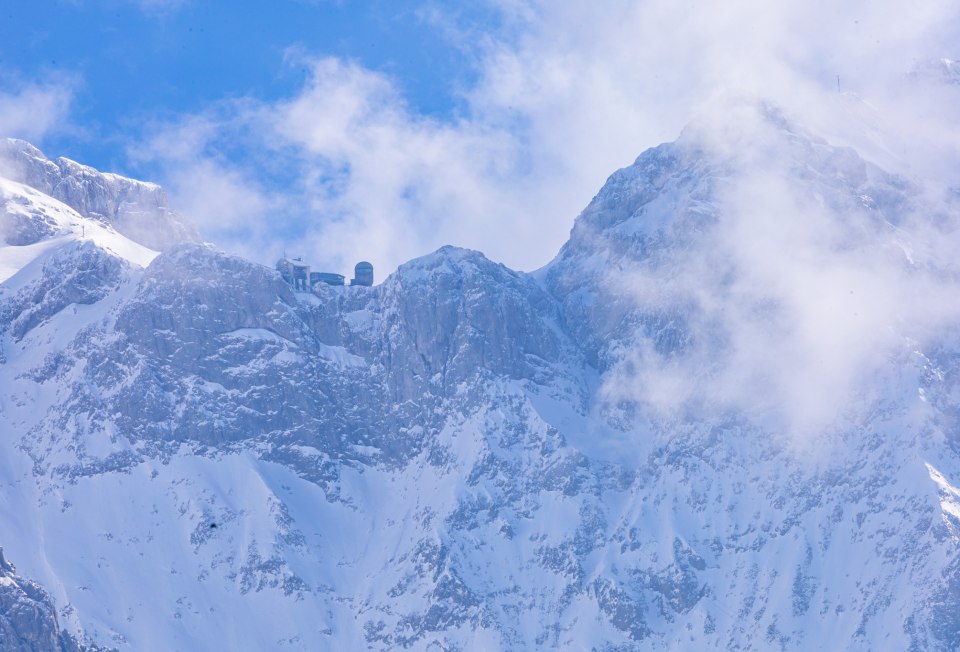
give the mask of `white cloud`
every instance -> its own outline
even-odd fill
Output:
[[[68,82],[47,84],[39,83],[22,85],[12,91],[0,91],[0,135],[19,138],[39,144],[48,133],[64,129],[73,96],[73,85]]]
[[[190,116],[175,122],[163,122],[150,125],[145,138],[129,150],[128,155],[135,163],[159,163],[161,175],[175,210],[196,226],[205,238],[237,254],[264,262],[268,261],[282,245],[278,240],[278,233],[282,232],[286,206],[295,199],[276,194],[259,181],[257,169],[244,167],[221,148],[225,145],[251,141],[249,129],[256,126],[256,106],[248,102],[226,102],[210,109],[205,115]],[[255,138],[249,143],[257,150],[259,159],[265,157],[264,143]]]
[[[708,208],[718,219],[696,229],[698,235],[678,249],[664,249],[668,262],[653,267],[642,261],[606,281],[618,296],[632,296],[631,307],[649,314],[672,314],[683,320],[687,350],[658,351],[651,345],[630,348],[605,380],[604,393],[611,405],[631,400],[643,406],[642,412],[669,418],[733,411],[801,442],[836,425],[862,424],[884,392],[907,400],[916,389],[916,356],[960,320],[960,268],[952,251],[960,246],[960,217],[955,206],[940,216],[932,214],[944,206],[917,196],[903,178],[888,176],[863,164],[855,154],[822,144],[807,145],[810,135],[794,124],[784,128],[753,111],[720,106],[684,137],[704,145],[713,165],[716,191]],[[650,209],[648,220],[673,219]]]
[[[188,4],[192,0],[125,0],[138,6],[147,13],[154,14],[162,14],[175,11]]]
[[[496,32],[460,23],[434,8],[429,17],[475,61],[478,81],[464,91],[462,112],[446,120],[422,116],[409,106],[391,78],[352,62],[327,58],[299,58],[312,75],[296,96],[274,104],[250,103],[210,110],[207,146],[235,138],[239,130],[250,150],[271,160],[282,150],[297,192],[287,198],[275,196],[252,169],[239,169],[231,157],[197,150],[195,169],[206,176],[225,169],[221,190],[237,187],[245,197],[236,219],[260,223],[254,230],[269,240],[277,209],[289,216],[288,227],[259,249],[272,252],[292,236],[305,253],[340,266],[360,257],[372,259],[383,272],[448,242],[475,248],[515,268],[530,269],[546,263],[564,242],[574,217],[613,170],[628,163],[643,149],[674,137],[702,104],[721,91],[754,92],[774,98],[832,136],[866,146],[896,163],[931,161],[930,145],[942,141],[943,123],[951,118],[945,105],[920,130],[919,143],[877,143],[860,116],[844,118],[860,132],[845,130],[840,110],[822,110],[826,97],[834,95],[837,73],[845,89],[859,90],[879,104],[895,128],[916,121],[917,106],[882,92],[919,60],[945,54],[956,10],[951,2],[932,0],[919,8],[892,1],[839,3],[824,1],[757,4],[746,0],[725,3],[609,0],[589,5],[515,0],[492,2],[503,18]],[[190,198],[207,184],[177,182],[183,201],[197,210],[209,201]]]
[[[510,202],[517,194],[510,186],[515,167],[516,145],[506,134],[481,123],[444,123],[411,114],[389,79],[353,64],[331,59],[312,61],[312,81],[294,100],[269,108],[265,115],[274,132],[301,151],[307,194],[317,220],[313,238],[343,248],[349,259],[372,258],[390,268],[404,260],[448,243],[477,247],[485,232],[507,233],[522,220]]]

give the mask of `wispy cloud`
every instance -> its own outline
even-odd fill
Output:
[[[478,122],[442,122],[412,114],[389,79],[352,63],[331,59],[310,61],[313,73],[309,85],[293,100],[270,108],[267,115],[272,131],[298,150],[304,175],[304,190],[318,219],[313,237],[319,242],[335,242],[354,257],[369,256],[391,267],[416,252],[424,252],[446,243],[476,246],[484,231],[522,230],[522,220],[507,200],[516,197],[508,182],[517,165],[515,143],[502,131]]]
[[[960,245],[960,216],[955,205],[940,204],[900,176],[889,175],[863,161],[850,150],[834,148],[785,117],[723,103],[683,136],[710,165],[694,162],[711,191],[698,196],[703,205],[650,205],[631,228],[654,235],[659,224],[673,224],[659,242],[656,265],[643,256],[616,264],[617,273],[604,280],[620,300],[617,309],[641,315],[668,315],[675,320],[683,346],[660,348],[642,328],[612,334],[612,340],[640,341],[617,354],[602,391],[611,406],[626,402],[642,406],[641,413],[669,419],[730,412],[745,415],[774,432],[789,433],[801,442],[834,426],[864,423],[884,395],[907,399],[916,391],[915,369],[927,363],[919,356],[960,318],[960,266],[951,252]],[[598,247],[612,236],[596,233]],[[616,251],[617,242],[609,242],[604,250]],[[903,382],[914,386],[904,395]],[[712,217],[699,219],[701,210]]]
[[[39,144],[49,133],[64,130],[67,126],[67,120],[74,93],[74,85],[67,81],[50,83],[36,83],[18,84],[11,90],[6,91],[0,90],[0,136],[21,138]]]
[[[155,122],[148,127],[144,139],[129,148],[128,156],[135,163],[150,162],[158,166],[175,209],[195,225],[208,240],[237,254],[256,260],[267,261],[277,247],[281,247],[284,219],[290,216],[290,207],[296,203],[298,197],[279,194],[260,179],[269,147],[257,134],[262,126],[257,117],[257,106],[249,102],[225,102],[200,115],[193,115],[169,122]],[[246,157],[232,156],[229,147],[251,147],[256,151],[255,164],[242,164]]]
[[[478,122],[444,122],[419,116],[409,109],[390,78],[350,62],[326,58],[301,61],[311,70],[308,83],[293,99],[272,104],[247,102],[222,105],[203,116],[192,116],[177,123],[161,125],[136,150],[138,157],[162,161],[174,200],[189,215],[219,204],[216,216],[198,214],[193,217],[212,238],[235,250],[244,249],[251,222],[261,222],[252,229],[269,238],[267,225],[274,227],[274,241],[258,248],[274,255],[285,245],[343,269],[363,257],[388,270],[407,259],[449,243],[482,248],[486,232],[519,233],[492,255],[510,251],[519,257],[538,241],[534,223],[525,221],[519,187],[509,187],[519,165],[517,144],[506,131]],[[234,146],[242,140],[256,151],[258,164],[245,169],[218,149],[228,141]],[[280,186],[260,182],[265,168],[273,175],[285,175]],[[232,214],[228,208],[240,204],[241,210]]]

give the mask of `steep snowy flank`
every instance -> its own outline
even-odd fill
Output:
[[[168,207],[165,194],[159,186],[108,173],[103,173],[65,158],[50,161],[37,149],[24,141],[0,137],[0,176],[22,183],[66,204],[81,215],[111,227],[141,245],[159,251],[181,242],[199,242],[200,238],[196,230],[180,221]]]
[[[0,178],[0,269],[0,280],[7,290],[18,284],[14,281],[7,281],[16,273],[42,261],[50,251],[77,243],[88,242],[134,265],[144,267],[156,256],[156,252],[123,236],[112,227],[99,221],[83,217],[66,205],[26,185]]]
[[[650,150],[612,177],[578,219],[558,258],[535,275],[514,272],[472,251],[448,247],[405,264],[376,287],[319,287],[298,293],[272,270],[200,245],[185,243],[139,259],[108,227],[91,237],[88,219],[9,184],[0,262],[9,272],[0,286],[0,524],[22,572],[47,587],[67,629],[120,649],[577,649],[609,651],[687,649],[956,649],[960,644],[960,335],[958,324],[957,212],[953,204],[795,124],[770,105],[741,101],[690,126],[677,141]]]

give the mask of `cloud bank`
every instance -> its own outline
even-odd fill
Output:
[[[363,257],[373,260],[382,271],[448,242],[482,250],[490,256],[522,270],[545,264],[564,241],[573,219],[611,171],[628,163],[643,149],[676,137],[685,123],[718,92],[748,92],[776,100],[840,141],[848,137],[888,163],[927,171],[941,167],[950,158],[942,145],[940,166],[929,165],[933,143],[956,145],[956,131],[944,128],[951,119],[941,91],[905,98],[900,91],[911,68],[941,56],[958,40],[956,3],[932,0],[917,8],[886,0],[881,2],[789,2],[757,6],[753,1],[685,5],[664,1],[607,0],[590,6],[521,0],[491,2],[500,20],[485,26],[466,25],[436,6],[428,13],[440,30],[474,63],[473,81],[461,89],[461,109],[454,116],[432,117],[419,114],[405,99],[397,80],[344,59],[290,55],[293,63],[310,71],[306,83],[296,95],[272,104],[250,100],[212,107],[207,114],[156,126],[140,154],[161,166],[176,203],[205,229],[210,239],[248,254],[251,249],[271,256],[286,246],[328,265],[342,266]],[[882,108],[884,126],[875,115],[840,115],[822,110],[825,95],[837,93],[837,75],[844,91],[856,92]],[[203,140],[185,151],[179,140],[184,132],[204,123]],[[249,155],[237,159],[223,152],[242,142]],[[278,169],[284,183],[271,183]],[[248,246],[252,234],[264,239]]]

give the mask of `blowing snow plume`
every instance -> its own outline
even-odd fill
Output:
[[[727,99],[686,129],[678,141],[646,151],[633,165],[615,173],[577,221],[570,241],[548,272],[570,310],[590,326],[582,335],[596,363],[606,372],[602,395],[610,410],[636,409],[655,418],[693,418],[705,412],[734,411],[769,429],[803,436],[839,425],[838,419],[856,420],[902,372],[902,365],[937,340],[958,317],[958,269],[950,254],[958,244],[956,196],[934,193],[864,160],[853,149],[838,147],[799,126],[769,102]],[[599,294],[589,303],[582,302],[576,288],[586,278],[599,279]]]

